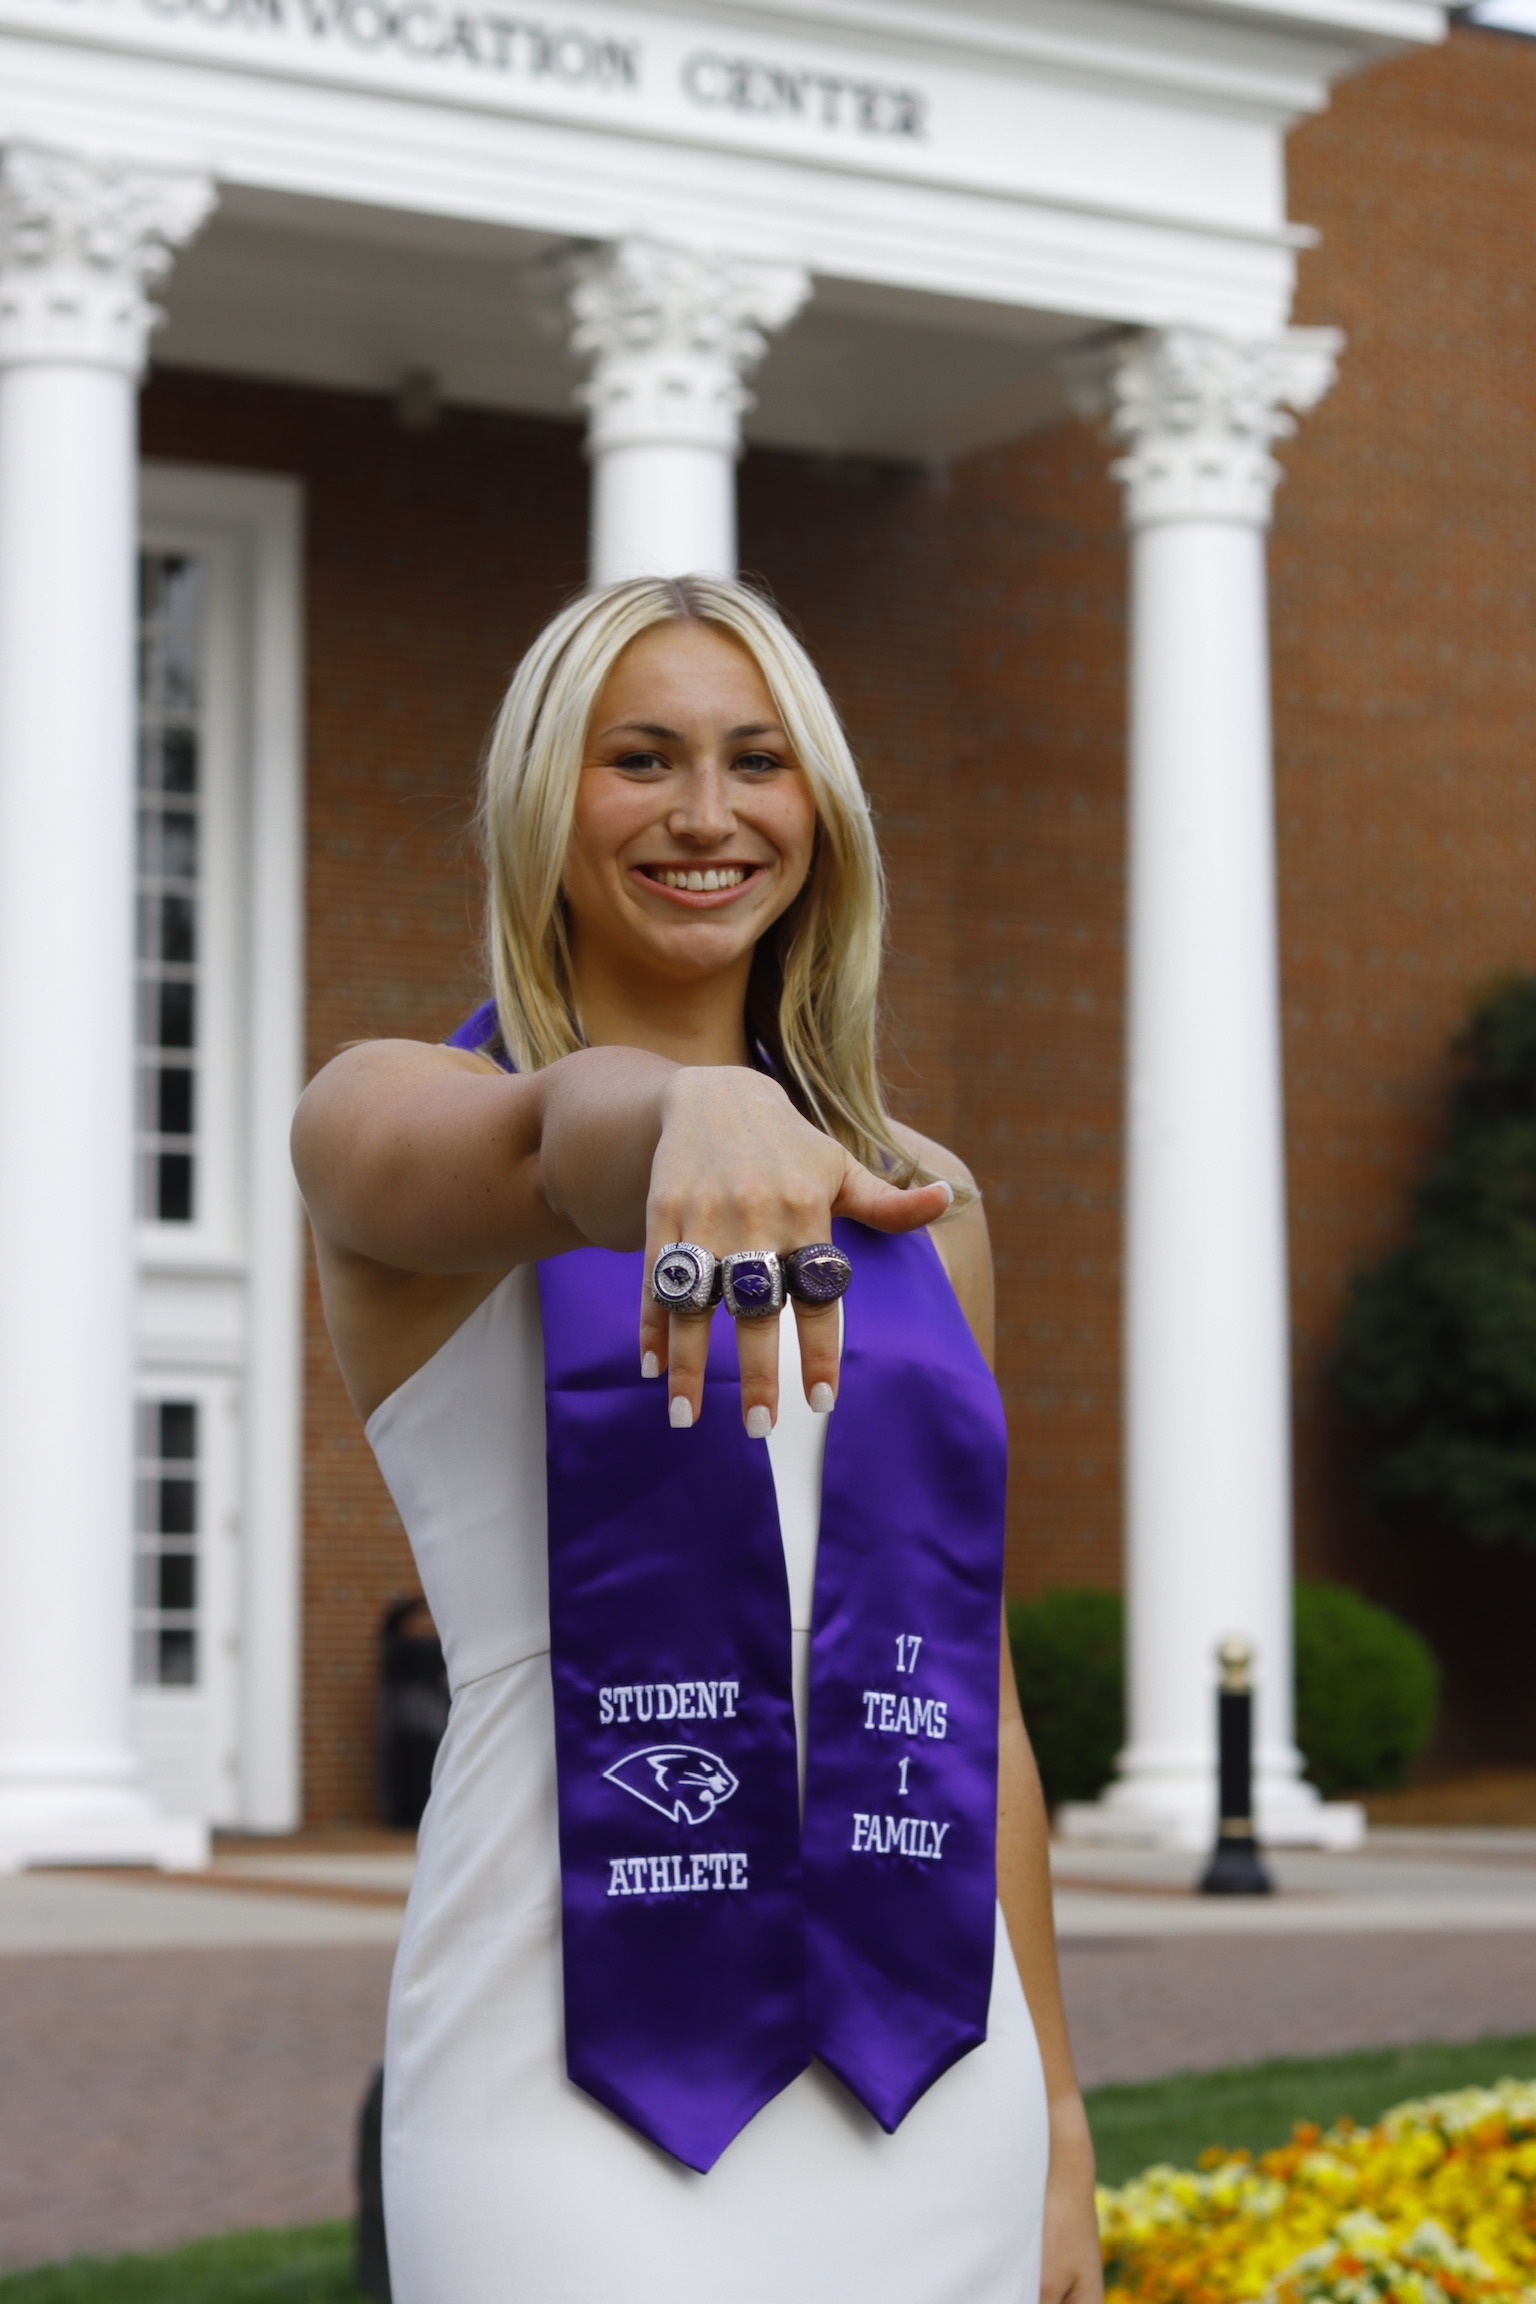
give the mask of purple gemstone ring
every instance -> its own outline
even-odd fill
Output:
[[[804,1246],[786,1254],[782,1259],[788,1294],[798,1301],[810,1305],[826,1305],[836,1301],[846,1292],[852,1277],[852,1267],[846,1255],[832,1243],[822,1242]]]
[[[736,1318],[764,1317],[779,1314],[785,1302],[785,1280],[780,1257],[774,1251],[738,1251],[726,1255],[720,1260],[725,1307]]]

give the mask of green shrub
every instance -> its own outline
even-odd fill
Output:
[[[1455,1046],[1459,1068],[1445,1138],[1415,1198],[1407,1237],[1374,1267],[1356,1276],[1344,1311],[1332,1374],[1335,1391],[1357,1437],[1357,1470],[1367,1497],[1387,1526],[1416,1524],[1484,1543],[1536,1546],[1536,976],[1510,980],[1480,1004]]]
[[[1297,1736],[1309,1778],[1329,1797],[1400,1786],[1433,1731],[1440,1675],[1433,1654],[1419,1634],[1392,1613],[1342,1586],[1303,1581],[1295,1589]],[[1060,1587],[1033,1601],[1008,1604],[1009,1639],[1025,1715],[1049,1805],[1096,1798],[1109,1782],[1125,1736],[1124,1609],[1119,1593]],[[1212,1659],[1211,1686],[1213,1704],[1217,1671]]]
[[[1433,1732],[1439,1697],[1439,1668],[1424,1638],[1397,1616],[1348,1589],[1322,1582],[1299,1582],[1295,1594],[1297,1740],[1310,1778],[1327,1797],[1400,1786]]]
[[[1117,1592],[1063,1587],[1029,1602],[1012,1601],[1008,1608],[1009,1639],[1025,1714],[1048,1803],[1093,1799],[1109,1781],[1125,1734],[1123,1601]]]

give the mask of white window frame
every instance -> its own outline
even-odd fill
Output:
[[[290,1831],[300,1820],[300,1593],[303,1264],[301,1218],[286,1142],[304,1067],[304,913],[302,491],[297,480],[155,461],[141,467],[141,535],[146,546],[199,552],[220,563],[238,610],[237,628],[209,619],[209,788],[223,771],[233,774],[238,803],[210,833],[205,862],[208,989],[203,1019],[203,1174],[193,1223],[142,1222],[137,1231],[140,1275],[167,1302],[228,1305],[223,1335],[204,1308],[189,1312],[184,1350],[163,1324],[138,1357],[142,1389],[173,1395],[179,1376],[219,1370],[242,1377],[236,1787],[231,1821],[253,1830]]]
[[[239,1657],[215,1652],[238,1640],[242,1548],[239,1491],[243,1453],[240,1406],[243,1377],[181,1372],[140,1377],[136,1401],[188,1400],[198,1413],[196,1572],[197,1678],[189,1685],[134,1681],[132,1704],[135,1738],[152,1780],[174,1814],[194,1815],[214,1824],[242,1824]]]

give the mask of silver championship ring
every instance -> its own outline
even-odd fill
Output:
[[[789,1295],[801,1303],[819,1306],[835,1302],[846,1292],[852,1277],[852,1268],[848,1258],[833,1243],[823,1242],[803,1246],[782,1257],[785,1281]]]
[[[726,1255],[720,1260],[726,1309],[736,1318],[750,1318],[779,1314],[785,1302],[785,1284],[781,1260],[774,1251],[738,1251]]]
[[[708,1249],[693,1243],[675,1242],[663,1247],[655,1260],[651,1278],[651,1290],[654,1301],[671,1313],[707,1312],[716,1300],[718,1261]]]

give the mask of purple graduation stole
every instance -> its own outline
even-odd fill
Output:
[[[763,2105],[819,2056],[889,2132],[942,2073],[985,2038],[995,1942],[997,1718],[1006,1442],[1000,1399],[928,1235],[889,1236],[840,1220],[833,1232],[852,1264],[839,1398],[828,1426],[814,1595],[805,1814],[798,1813],[788,1588],[769,1455],[742,1427],[733,1323],[713,1320],[701,1423],[673,1432],[660,1387],[637,1372],[643,1257],[587,1248],[538,1266],[545,1343],[551,1623],[560,1839],[566,2051],[570,2079],[681,2161],[703,2172]],[[493,1008],[468,1019],[453,1044],[483,1048],[496,1027]]]

